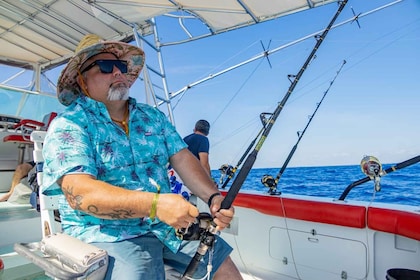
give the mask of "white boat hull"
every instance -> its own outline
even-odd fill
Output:
[[[420,212],[418,207],[377,203],[338,201],[326,198],[287,195],[275,196],[255,193],[241,192],[235,201],[235,217],[230,227],[220,234],[234,249],[232,257],[246,279],[308,279],[312,280],[323,279],[385,279],[388,270],[394,268],[408,269],[420,271]],[[8,275],[13,279],[10,275],[18,270],[15,265],[28,265],[28,263],[17,256],[11,250],[13,243],[39,241],[41,237],[41,224],[38,213],[28,206],[22,205],[14,208],[6,203],[0,208],[1,222],[1,257],[5,264],[4,275]],[[34,270],[33,275],[39,275],[39,270]]]
[[[221,234],[234,248],[232,256],[240,270],[261,279],[385,279],[388,270],[394,268],[408,269],[420,271],[420,215],[419,208],[384,204],[353,203],[321,198],[300,196],[276,196],[241,193],[235,202],[235,219],[230,228]]]

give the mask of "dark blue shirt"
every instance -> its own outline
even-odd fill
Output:
[[[199,159],[199,153],[203,152],[208,153],[209,153],[209,141],[207,137],[203,135],[194,133],[187,136],[183,139],[186,143],[188,145],[188,149]]]

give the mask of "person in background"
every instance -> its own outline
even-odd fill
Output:
[[[29,191],[29,184],[27,179],[28,177],[29,172],[32,170],[35,165],[36,164],[32,161],[28,162],[26,162],[19,164],[16,168],[12,178],[11,188],[10,189],[7,193],[0,197],[0,202],[7,201],[12,195],[14,191],[19,184],[21,184],[25,185],[28,189]],[[27,202],[28,204],[29,202],[29,197]]]
[[[177,235],[177,230],[189,227],[199,214],[198,209],[178,194],[171,193],[167,172],[168,163],[172,166],[180,176],[202,200],[208,202],[217,230],[223,230],[232,220],[235,209],[220,209],[223,198],[198,161],[188,150],[186,145],[166,116],[156,108],[138,102],[129,95],[129,89],[138,77],[144,63],[144,53],[140,48],[123,42],[104,41],[96,35],[91,34],[84,37],[58,79],[57,88],[58,99],[67,108],[53,120],[47,132],[43,149],[44,163],[42,193],[46,195],[53,194],[61,195],[59,208],[64,232],[107,251],[110,259],[105,279],[146,279],[165,280],[164,262],[183,273],[198,249],[199,241],[182,241]],[[206,253],[193,278],[200,278],[206,275],[210,259],[213,267],[210,277],[216,279],[243,279],[229,256],[232,248],[217,235],[212,258]]]
[[[197,121],[193,130],[193,133],[187,136],[183,139],[188,146],[188,148],[193,154],[193,155],[199,159],[201,165],[209,176],[211,178],[211,171],[209,161],[209,143],[208,136],[210,128],[209,121],[204,120]]]

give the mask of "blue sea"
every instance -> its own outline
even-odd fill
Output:
[[[346,188],[350,184],[367,176],[361,171],[360,165],[350,165],[346,166],[299,167],[290,167],[286,168],[279,181],[277,189],[284,194],[296,194],[314,196],[326,197],[338,199]],[[374,182],[371,180],[355,187],[346,195],[346,200],[370,201],[402,204],[416,206],[420,206],[420,162],[410,166],[396,170],[380,177],[380,183],[381,189],[377,192],[374,191]],[[268,188],[261,183],[261,178],[265,175],[270,175],[275,178],[281,168],[256,168],[251,170],[240,190],[252,190],[264,193],[268,193]],[[220,170],[213,170],[212,173],[214,179],[218,182],[221,176]],[[383,170],[384,170],[396,164],[383,164]],[[229,183],[226,188],[227,190],[236,177],[234,177]],[[240,172],[237,170],[236,175]]]

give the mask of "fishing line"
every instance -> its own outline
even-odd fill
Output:
[[[323,72],[319,75],[315,77],[311,80],[309,81],[301,87],[300,88],[300,89],[296,91],[301,94],[297,95],[292,99],[291,98],[288,104],[292,104],[296,101],[300,99],[309,94],[315,93],[314,92],[315,90],[323,86],[327,81],[326,79],[321,81],[319,84],[312,87],[303,92],[299,92],[301,91],[313,83],[320,80],[321,78],[322,77],[327,75],[328,73],[329,75],[329,70],[334,69],[332,68],[338,67],[336,66],[340,64],[335,64]],[[344,73],[346,71],[345,69]]]
[[[398,28],[397,28],[392,31],[382,35],[370,41],[348,56],[349,58],[354,56],[358,53],[362,52],[364,50],[368,48],[366,47],[376,42],[377,42],[384,38],[388,37],[395,33],[401,31],[399,30],[403,30],[407,32],[406,33],[401,35],[390,41],[386,44],[381,47],[377,48],[373,51],[365,56],[361,58],[350,66],[351,65],[348,66],[346,71],[347,71],[358,65],[369,58],[375,55],[381,51],[387,48],[404,37],[413,32],[411,31],[406,31],[408,27],[420,20],[420,19],[419,19],[412,22],[406,24]]]
[[[241,252],[239,246],[237,242],[237,239],[235,235],[233,235],[233,238],[235,242],[236,248],[235,248],[238,254],[242,264],[246,271],[247,275],[251,276],[253,279],[258,280],[250,271],[248,268],[247,264],[244,261],[242,257]]]
[[[227,59],[225,61],[214,67],[213,68],[213,69],[208,71],[207,73],[202,75],[200,79],[204,78],[207,76],[212,74],[212,72],[213,72],[220,68],[228,62],[239,56],[247,50],[254,46],[259,42],[257,41],[256,41],[246,46],[248,47],[243,48],[240,52],[236,52],[234,55]]]
[[[260,66],[262,64],[263,60],[260,60],[258,64],[256,66],[251,72],[246,79],[239,88],[234,94],[231,98],[225,105],[219,114],[218,114],[213,122],[214,123],[218,122],[217,121],[230,105],[237,96],[242,90],[246,84],[250,81],[251,78],[255,73]]]
[[[243,49],[242,50],[242,51],[237,53],[218,65],[214,67],[213,68],[213,69],[208,71],[207,74],[205,74],[201,75],[202,78],[199,78],[199,80],[204,78],[205,77],[209,75],[211,75],[211,73],[217,69],[221,68],[221,66],[232,60],[236,57],[238,56],[246,50],[251,48],[251,47],[257,43],[258,42],[254,42],[247,47]],[[177,101],[173,107],[174,110],[175,108],[183,98],[187,92],[190,88],[191,87],[184,87],[182,91],[177,94],[181,94],[177,100]],[[212,125],[213,125],[215,121],[213,121]],[[222,111],[221,115],[223,113]],[[217,116],[216,120],[218,118]],[[225,108],[227,107],[226,105]]]
[[[365,218],[366,224],[365,228],[367,253],[367,262],[366,267],[367,265],[366,275],[369,275],[370,266],[370,262],[369,260],[371,252],[369,244],[370,244],[369,237],[368,217],[368,211],[372,204],[376,196],[375,186],[373,192],[372,197],[367,206],[365,213]]]
[[[224,142],[228,139],[242,132],[246,129],[253,126],[257,121],[254,118],[250,120],[242,125],[243,126],[238,127],[234,130],[232,130],[229,134],[224,136],[222,140],[213,142],[212,145],[213,148],[218,146],[220,143]],[[251,140],[251,136],[247,138]],[[253,130],[256,131],[256,130],[257,129]],[[246,144],[242,145],[245,146],[245,145]],[[254,133],[253,135],[255,135]]]
[[[299,269],[298,271],[297,265],[295,259],[293,247],[294,249],[294,247],[291,240],[290,231],[289,229],[287,220],[288,220],[285,207],[284,204],[283,198],[284,197],[280,196],[280,202],[283,214],[284,214],[284,219],[286,231],[290,248],[291,256],[293,261],[293,265],[295,269],[296,274],[298,278],[298,279],[302,279],[299,274]]]

